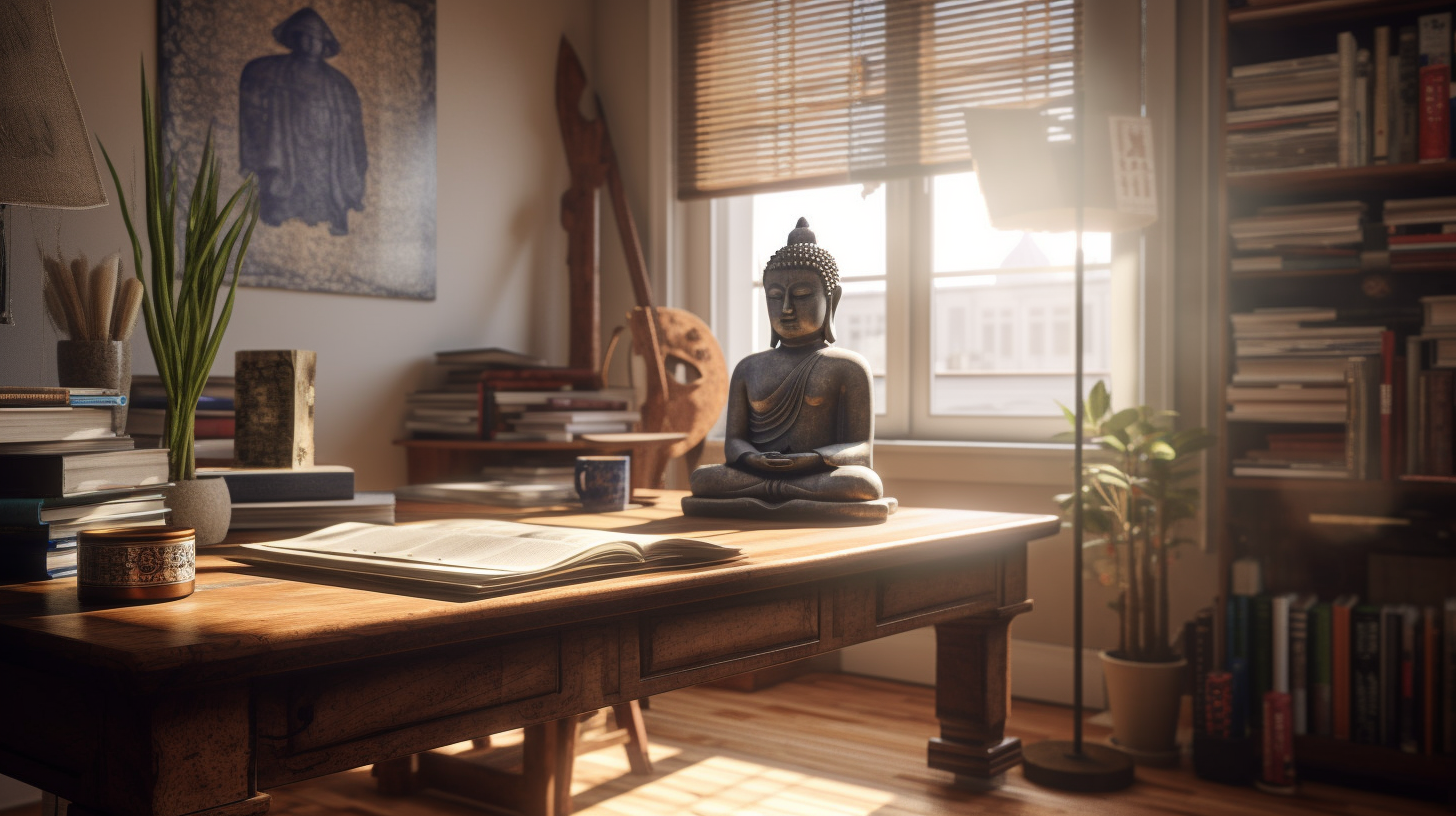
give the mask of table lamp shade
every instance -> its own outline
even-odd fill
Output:
[[[1042,109],[1004,109],[976,108],[965,111],[968,140],[991,223],[996,229],[1038,232],[1073,232],[1077,230],[1078,147],[1072,139],[1048,141],[1050,118]],[[1156,201],[1149,202],[1150,186],[1145,196],[1118,196],[1118,187],[1130,183],[1128,173],[1114,174],[1114,163],[1125,160],[1117,151],[1118,142],[1113,135],[1125,117],[1092,116],[1086,121],[1082,200],[1083,231],[1116,233],[1144,228],[1156,221]],[[1151,167],[1151,143],[1141,144],[1147,169]]]
[[[96,207],[107,203],[83,118],[58,43],[49,0],[0,0],[0,124],[0,204],[75,209]]]

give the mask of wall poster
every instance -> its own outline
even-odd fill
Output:
[[[260,218],[245,264],[240,285],[419,299],[435,298],[436,139],[435,134],[435,0],[159,0],[160,42],[159,84],[166,152],[177,159],[182,201],[190,190],[210,125],[223,173],[237,185],[251,173],[259,182]]]

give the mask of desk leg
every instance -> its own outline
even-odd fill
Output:
[[[1029,602],[1001,609],[991,615],[967,618],[937,625],[937,676],[936,713],[941,725],[941,736],[929,741],[928,766],[954,773],[956,783],[979,788],[1000,786],[1006,772],[1021,762],[1020,739],[1005,737],[1004,729],[1009,706],[1009,624],[1014,616],[1031,608]]]

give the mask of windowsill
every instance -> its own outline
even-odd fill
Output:
[[[893,439],[876,439],[874,446],[874,469],[886,480],[931,480],[939,482],[978,483],[1070,488],[1073,459],[1073,445],[1051,443],[978,442]],[[722,438],[707,440],[704,461],[722,461]]]

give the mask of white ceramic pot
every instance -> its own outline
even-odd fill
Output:
[[[179,481],[167,490],[167,504],[171,511],[171,525],[193,528],[196,532],[196,546],[203,546],[221,543],[227,534],[231,518],[231,498],[224,479],[217,477]]]
[[[1175,740],[1187,661],[1181,658],[1171,662],[1148,663],[1117,658],[1105,651],[1100,654],[1113,722],[1113,743],[1139,760],[1176,760],[1178,748]]]

